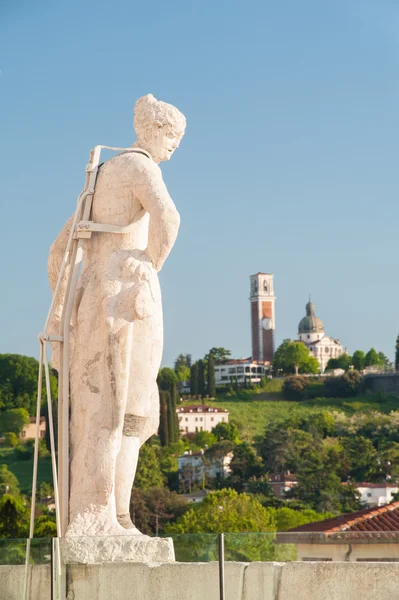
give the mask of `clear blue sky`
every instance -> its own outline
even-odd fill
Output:
[[[188,120],[186,137],[170,163],[163,166],[164,177],[182,218],[181,233],[162,275],[165,321],[164,365],[171,364],[178,353],[187,351],[200,358],[211,346],[226,346],[236,356],[250,355],[249,275],[260,270],[275,273],[277,341],[295,336],[310,292],[328,334],[338,337],[350,349],[375,347],[393,357],[393,347],[399,330],[398,223],[399,99],[398,56],[399,6],[394,0],[209,1],[99,1],[2,0],[0,10],[0,164],[1,236],[0,351],[37,355],[37,333],[41,330],[50,298],[46,272],[48,248],[72,210],[83,183],[88,151],[96,144],[129,145],[133,142],[132,111],[135,99],[148,92],[181,108]]]

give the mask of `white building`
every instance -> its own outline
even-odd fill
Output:
[[[195,433],[201,431],[206,431],[211,432],[214,427],[219,423],[224,422],[228,422],[229,412],[225,409],[203,405],[180,405],[176,410],[178,417],[180,433]]]
[[[219,365],[215,365],[215,382],[217,387],[225,385],[233,385],[237,380],[238,386],[245,386],[245,381],[248,383],[259,383],[263,377],[267,375],[269,371],[268,362],[267,364],[253,361],[249,358],[247,359],[241,359],[231,360]]]
[[[29,423],[24,425],[22,429],[20,437],[24,439],[34,439],[36,435],[36,417],[29,417]],[[45,417],[40,417],[40,424],[39,429],[41,438],[44,438],[46,434],[46,421]]]
[[[206,478],[224,478],[228,476],[231,470],[230,464],[234,454],[231,452],[223,456],[213,456],[209,454],[205,454],[204,449],[199,452],[186,451],[182,456],[178,457],[178,474],[180,486],[190,490],[195,484],[204,482]]]
[[[385,482],[381,483],[371,483],[364,482],[360,483],[356,483],[355,486],[361,495],[361,503],[367,506],[383,506],[392,502],[393,497],[399,490],[399,486],[396,484],[390,484]]]
[[[310,352],[319,362],[321,371],[323,373],[330,358],[337,358],[346,352],[346,350],[337,339],[325,335],[323,322],[316,316],[314,304],[309,300],[306,306],[306,316],[302,318],[299,324],[298,329],[299,340],[303,342],[308,348]]]

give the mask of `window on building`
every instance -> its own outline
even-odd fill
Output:
[[[308,339],[310,339],[310,335],[308,333],[307,338]]]
[[[228,376],[222,376],[221,379],[223,381],[228,381],[229,377],[228,379]]]
[[[236,373],[236,368],[229,368],[228,372],[230,373],[228,374]]]
[[[195,421],[197,422],[198,421],[198,417],[195,417]]]
[[[185,421],[188,422],[188,417],[187,418],[186,416]]]
[[[189,428],[188,427],[185,428],[186,430],[187,433],[189,430]]]
[[[210,420],[212,423],[214,421],[214,417],[211,417]]]
[[[40,431],[40,437],[43,438],[45,437],[45,431],[41,430],[43,431]]]
[[[244,373],[244,367],[237,367],[237,373]]]
[[[256,367],[251,367],[251,373],[256,373]]]
[[[26,431],[23,430],[21,433],[21,437],[24,438],[26,437]]]
[[[262,368],[261,367],[257,367],[257,373],[260,374],[262,373]]]
[[[197,432],[198,432],[198,428],[196,425],[195,430]]]
[[[201,423],[203,421],[203,417],[200,417],[199,421],[200,420]]]
[[[368,498],[372,497],[372,493],[367,493],[367,497],[370,497]]]
[[[326,354],[327,353],[329,353],[329,349],[327,346],[325,349]]]

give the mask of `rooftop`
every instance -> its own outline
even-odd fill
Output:
[[[223,409],[216,407],[212,407],[205,405],[186,405],[180,406],[175,411],[182,413],[228,413],[227,409]]]
[[[304,525],[289,530],[287,533],[312,532],[331,534],[341,532],[399,532],[399,502],[395,502],[382,507],[366,508],[356,512],[345,514],[318,522]]]

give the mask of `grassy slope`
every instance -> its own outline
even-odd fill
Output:
[[[274,388],[265,392],[254,393],[251,399],[244,399],[237,397],[225,396],[207,404],[228,409],[230,413],[230,419],[235,421],[239,424],[242,438],[250,440],[256,436],[263,435],[267,424],[280,419],[285,415],[293,412],[306,410],[313,411],[318,409],[339,410],[349,415],[358,412],[378,411],[382,413],[388,413],[394,410],[399,410],[399,397],[382,394],[377,394],[361,396],[354,398],[320,398],[299,402],[290,402],[284,400],[278,388],[277,380],[274,380]]]
[[[20,489],[22,493],[30,495],[31,493],[33,466],[33,460],[16,460],[13,449],[9,448],[0,448],[0,464],[4,464],[15,474],[19,481]],[[52,483],[51,460],[49,456],[45,458],[39,459],[38,474],[38,488],[43,481]]]

